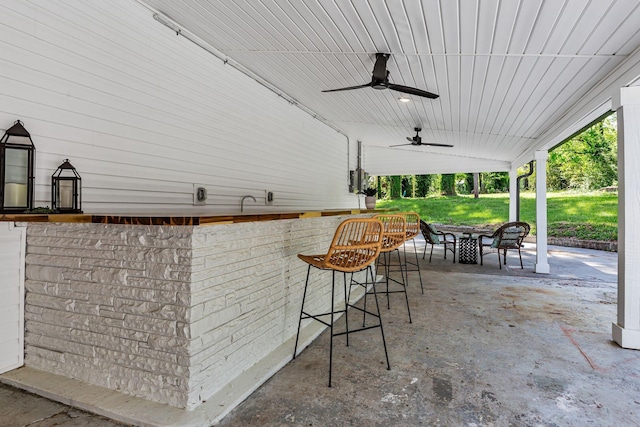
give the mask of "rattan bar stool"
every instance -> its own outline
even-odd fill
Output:
[[[414,212],[403,212],[398,214],[404,216],[406,223],[406,236],[404,244],[404,252],[405,272],[407,272],[407,283],[408,281],[408,271],[417,271],[418,273],[422,294],[424,294],[423,286],[415,238],[420,234],[420,217],[418,213]],[[407,260],[407,243],[410,239],[413,243],[415,258],[415,263],[411,260]]]
[[[307,263],[308,267],[293,357],[295,359],[297,351],[302,320],[311,318],[330,328],[329,371],[329,387],[331,387],[332,373],[333,336],[346,335],[346,345],[349,345],[349,334],[379,327],[381,334],[388,370],[390,366],[377,296],[374,286],[373,291],[377,309],[377,314],[366,310],[366,304],[363,309],[349,303],[346,274],[367,270],[373,284],[375,280],[372,265],[379,255],[383,239],[383,225],[380,220],[369,218],[354,218],[345,220],[338,226],[327,254],[315,255],[306,255],[298,254],[298,258]],[[332,271],[331,309],[328,313],[312,314],[305,311],[305,304],[311,267],[319,269]],[[377,324],[357,329],[349,329],[348,316],[348,309],[355,309],[362,312],[364,316],[370,315],[379,319]],[[335,304],[335,278],[336,272],[342,272],[344,280],[344,294],[345,298],[344,309],[336,309]],[[346,332],[334,332],[334,320],[336,315],[344,312],[346,328]],[[327,315],[329,319],[325,320]]]
[[[406,238],[406,221],[403,215],[395,214],[377,214],[372,217],[379,220],[383,223],[384,229],[382,240],[381,254],[376,262],[376,272],[381,265],[384,267],[386,287],[386,291],[379,293],[386,293],[387,297],[387,305],[390,309],[389,293],[404,293],[409,317],[409,322],[412,323],[407,291],[406,285],[404,264],[398,247],[402,246]],[[389,284],[390,281],[401,286],[400,290],[389,290]],[[398,253],[398,264],[392,264],[391,255],[394,251]],[[390,277],[391,271],[399,271],[400,275],[401,281]],[[365,308],[366,306],[366,294],[365,296]]]

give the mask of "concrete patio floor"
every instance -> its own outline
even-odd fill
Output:
[[[549,258],[552,274],[542,275],[533,273],[535,254],[533,245],[528,243],[523,253],[524,269],[520,269],[515,255],[509,254],[509,266],[499,270],[495,253],[485,259],[485,265],[465,265],[442,260],[442,249],[435,249],[433,263],[421,260],[424,295],[420,291],[417,273],[411,272],[409,294],[413,323],[409,324],[402,294],[391,295],[391,309],[382,312],[392,370],[386,369],[379,330],[375,329],[351,335],[349,348],[344,345],[344,337],[335,338],[334,346],[333,388],[328,387],[328,337],[325,333],[220,422],[224,426],[333,426],[338,425],[373,426],[640,426],[640,352],[622,349],[611,341],[611,323],[616,320],[617,253],[550,246]],[[99,417],[91,424],[91,416],[2,385],[0,395],[0,426],[53,426],[117,425]],[[63,423],[48,422],[38,410],[41,405],[57,405],[55,411],[83,415],[65,418]],[[26,404],[26,399],[38,399],[38,403]]]

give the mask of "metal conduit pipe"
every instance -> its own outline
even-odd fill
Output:
[[[161,12],[151,7],[141,0],[137,0],[138,3],[153,13],[153,19],[175,32],[177,36],[181,36],[193,43],[215,57],[222,61],[225,65],[229,65],[252,79],[261,85],[273,92],[278,96],[286,100],[291,105],[295,106],[319,121],[346,137],[349,137],[344,131],[337,127],[328,120],[311,109],[290,96],[260,76],[241,64],[230,58],[197,36],[186,29],[172,18]]]
[[[520,184],[521,180],[530,176],[533,174],[534,168],[533,166],[534,162],[532,159],[529,163],[529,171],[523,175],[519,175],[516,180],[516,221],[520,221]]]

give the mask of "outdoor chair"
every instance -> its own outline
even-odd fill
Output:
[[[294,360],[296,356],[302,320],[311,318],[330,328],[329,371],[329,387],[331,387],[332,371],[333,336],[346,335],[346,345],[349,346],[349,334],[378,327],[380,328],[388,370],[390,367],[378,301],[374,285],[372,288],[377,309],[377,313],[366,311],[366,304],[363,309],[349,303],[347,289],[347,273],[353,273],[365,270],[370,277],[371,283],[375,283],[375,279],[372,266],[381,251],[383,240],[383,225],[381,221],[371,218],[354,218],[343,221],[338,227],[335,233],[331,244],[326,254],[316,255],[306,255],[298,254],[298,258],[307,263],[308,268],[302,301],[297,334],[293,355]],[[309,282],[311,267],[319,269],[332,271],[331,304],[329,312],[314,314],[305,311],[305,303]],[[348,314],[348,309],[354,309],[363,312],[364,317],[368,314],[379,319],[377,324],[357,329],[349,329]],[[344,308],[335,308],[335,278],[336,272],[342,272],[344,281]],[[335,316],[344,312],[346,332],[334,332],[334,324]],[[365,299],[368,292],[365,285]]]
[[[521,248],[524,238],[528,235],[530,228],[529,224],[517,221],[507,223],[498,228],[492,235],[479,235],[478,238],[481,265],[483,265],[483,255],[494,252],[498,253],[498,258],[500,269],[503,267],[500,261],[500,250],[503,254],[504,265],[507,264],[506,254],[509,249],[517,250],[520,260],[521,268],[523,268],[521,253]]]
[[[425,239],[426,243],[423,255],[423,260],[426,255],[427,244],[431,244],[430,261],[431,262],[434,245],[443,245],[444,249],[444,258],[446,261],[447,251],[452,251],[453,263],[455,263],[457,237],[452,233],[442,232],[437,230],[433,225],[420,220],[420,227],[422,234]]]

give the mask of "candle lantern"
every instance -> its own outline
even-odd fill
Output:
[[[0,213],[20,213],[33,208],[34,190],[34,175],[35,147],[28,132],[19,120],[7,130],[0,140]]]
[[[70,164],[68,159],[65,160],[52,176],[52,181],[51,185],[52,193],[51,198],[52,209],[62,213],[82,213],[81,206],[81,178],[74,167]]]

